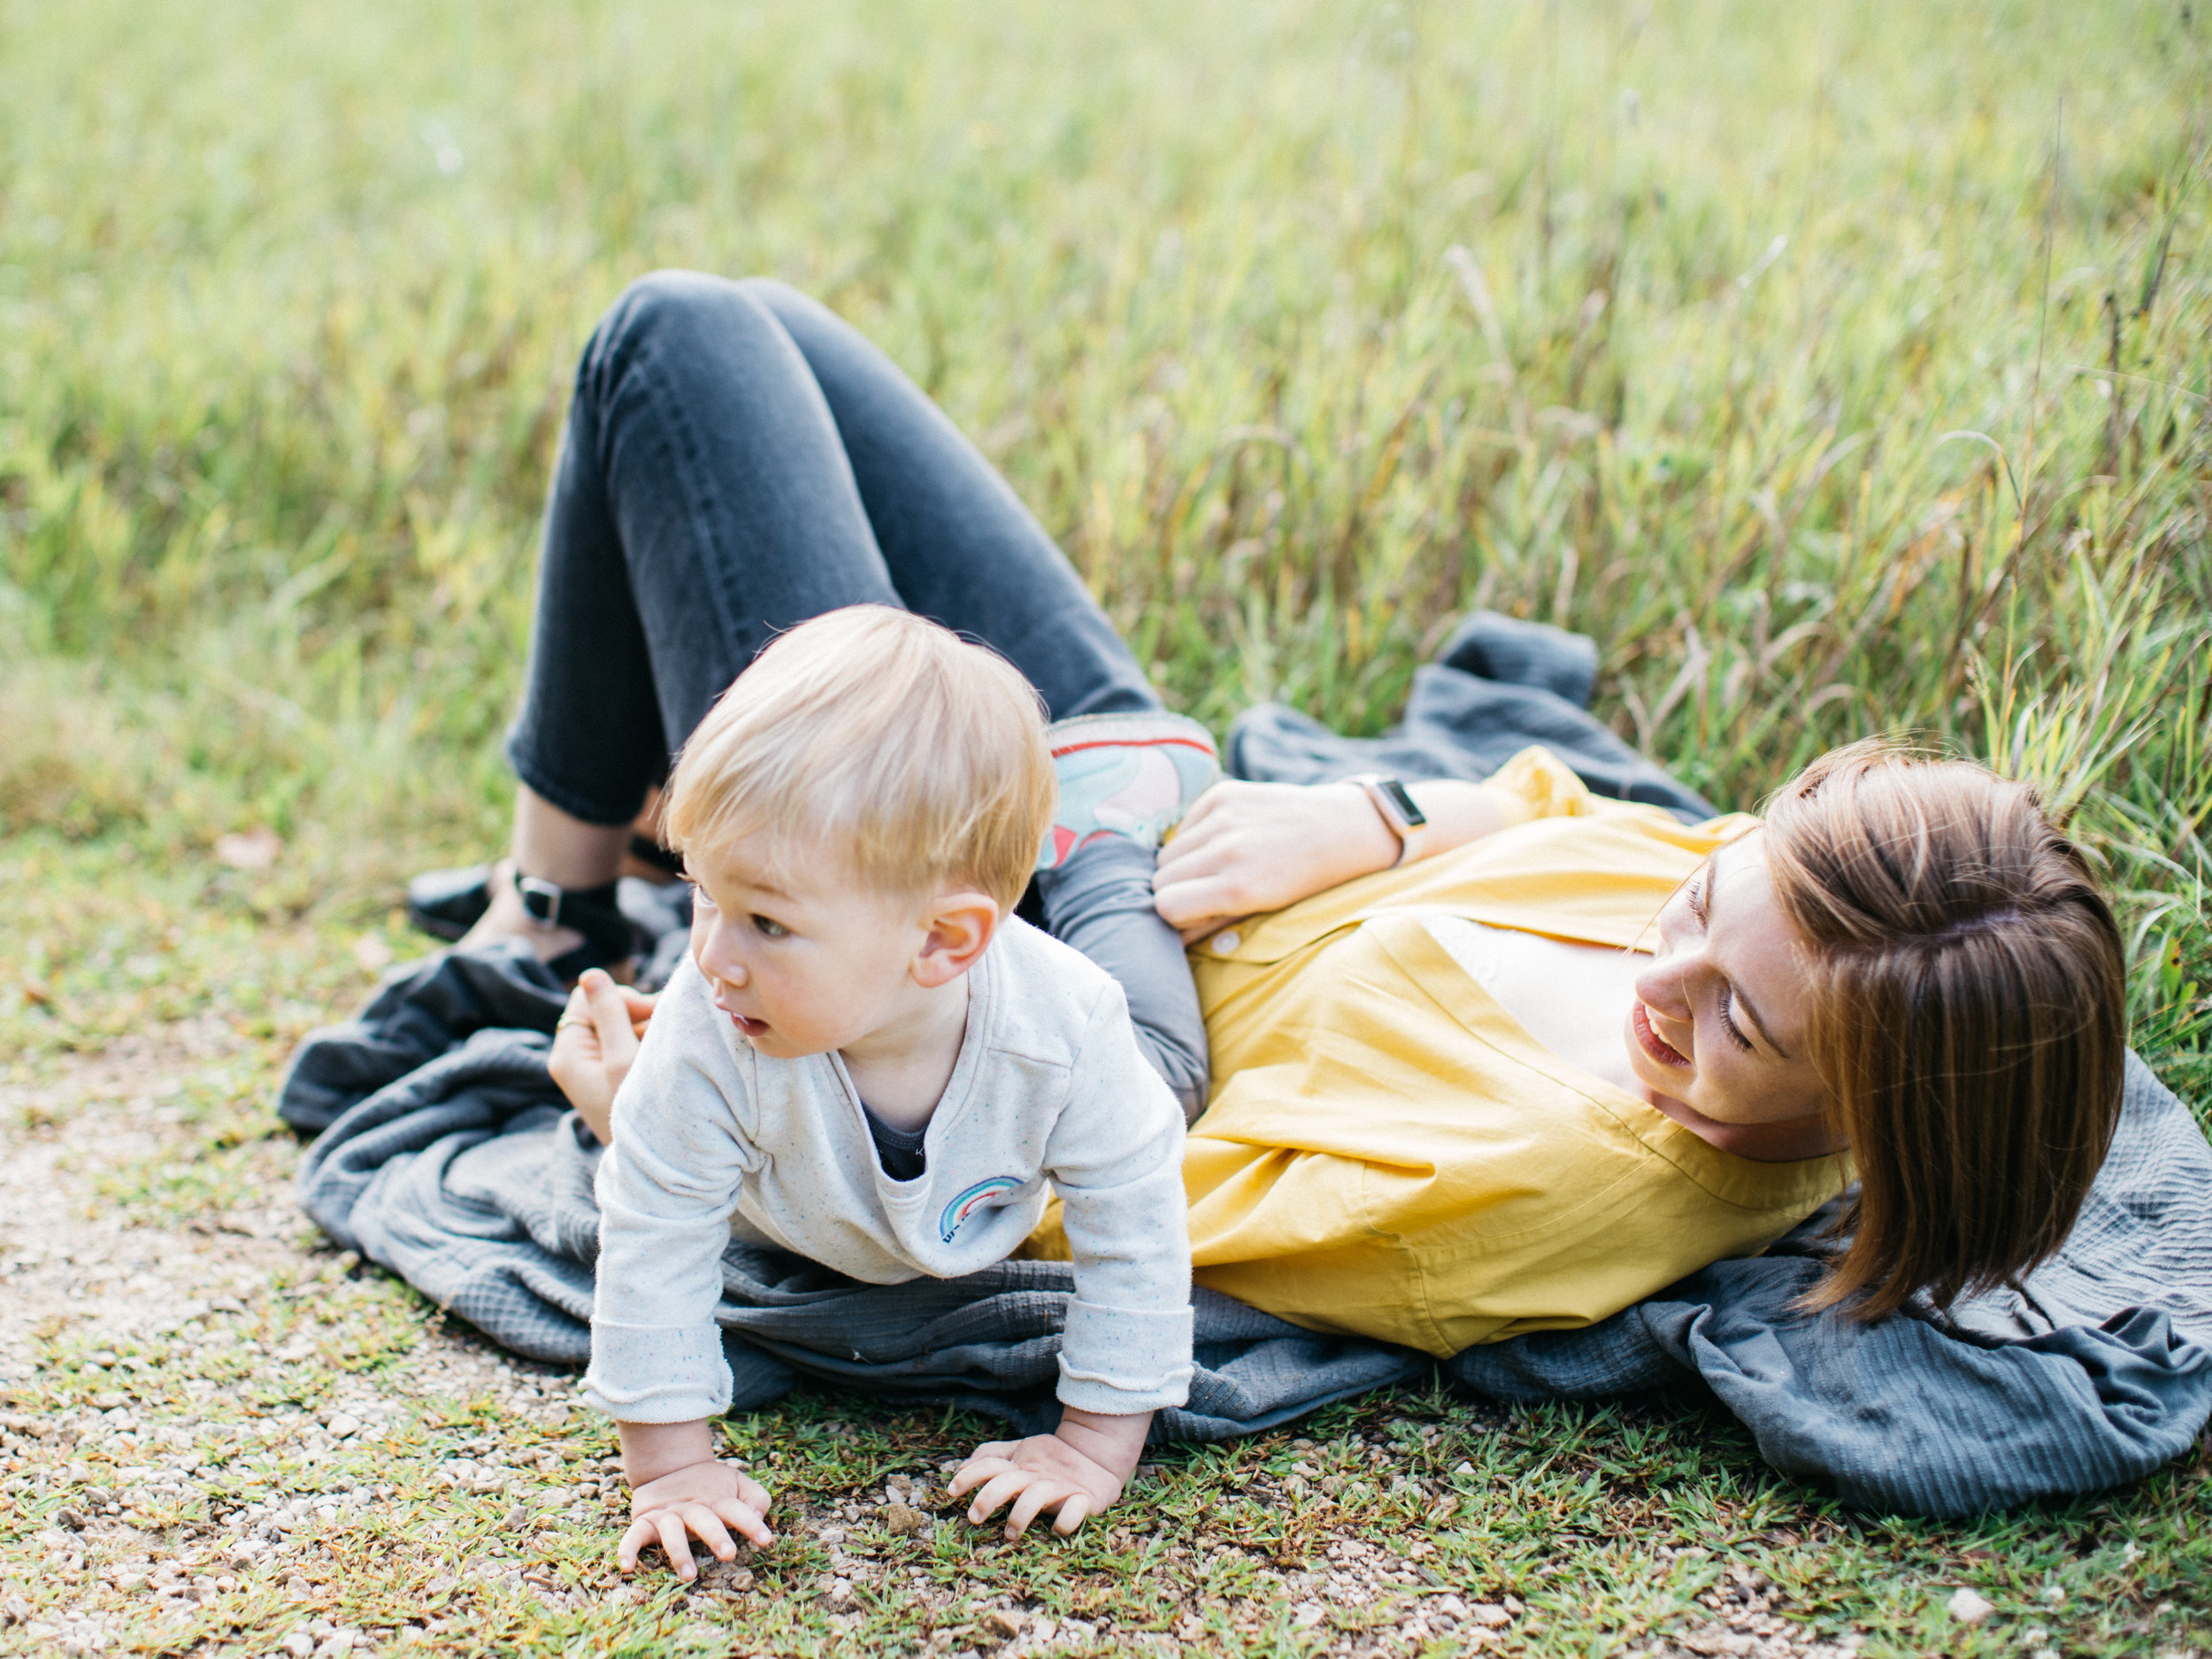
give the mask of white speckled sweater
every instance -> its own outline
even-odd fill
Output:
[[[732,1386],[714,1314],[721,1292],[719,1258],[730,1237],[787,1249],[866,1283],[975,1272],[1012,1254],[1034,1226],[1052,1190],[1063,1197],[1078,1289],[1064,1329],[1057,1394],[1064,1403],[1100,1413],[1133,1414],[1184,1403],[1191,1372],[1190,1271],[1181,1164],[1184,1118],[1175,1099],[1139,1052],[1119,987],[1077,952],[1010,917],[972,972],[967,1029],[953,1074],[926,1127],[925,1173],[905,1183],[886,1175],[845,1068],[833,1054],[787,1061],[759,1056],[714,1005],[697,967],[687,959],[662,996],[639,1057],[613,1105],[613,1139],[595,1180],[602,1217],[587,1401],[624,1422],[680,1422],[711,1416],[727,1407]]]

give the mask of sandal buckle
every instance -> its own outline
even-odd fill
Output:
[[[559,885],[542,879],[526,877],[517,873],[514,884],[525,910],[538,925],[549,928],[558,926],[565,891]]]

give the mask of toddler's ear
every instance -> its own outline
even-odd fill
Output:
[[[927,989],[948,984],[972,967],[990,943],[1001,921],[1000,907],[987,895],[973,890],[942,894],[929,905],[925,941],[910,969],[915,980]]]

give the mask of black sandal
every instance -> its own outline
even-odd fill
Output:
[[[407,910],[410,921],[419,930],[442,940],[459,941],[488,909],[493,864],[484,864],[420,873],[407,885]]]
[[[537,925],[549,929],[565,926],[583,934],[582,943],[548,961],[546,965],[564,982],[572,981],[590,967],[611,967],[639,954],[638,930],[618,906],[617,880],[588,889],[565,889],[550,881],[516,873],[511,878],[525,910]]]
[[[588,889],[565,889],[555,883],[516,873],[511,878],[526,913],[541,927],[568,927],[584,936],[579,945],[548,961],[547,965],[561,980],[571,981],[588,968],[617,966],[650,948],[639,926],[619,908],[618,880]],[[489,909],[492,883],[500,866],[489,864],[426,872],[408,883],[408,910],[412,925],[435,937],[457,941]]]

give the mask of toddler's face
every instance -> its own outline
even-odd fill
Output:
[[[716,849],[687,849],[687,864],[696,887],[690,949],[717,1004],[757,1051],[772,1058],[790,1058],[848,1048],[890,1023],[910,1006],[917,987],[909,970],[929,936],[924,903],[889,898],[854,879],[839,857],[826,849],[774,846],[757,834]]]

